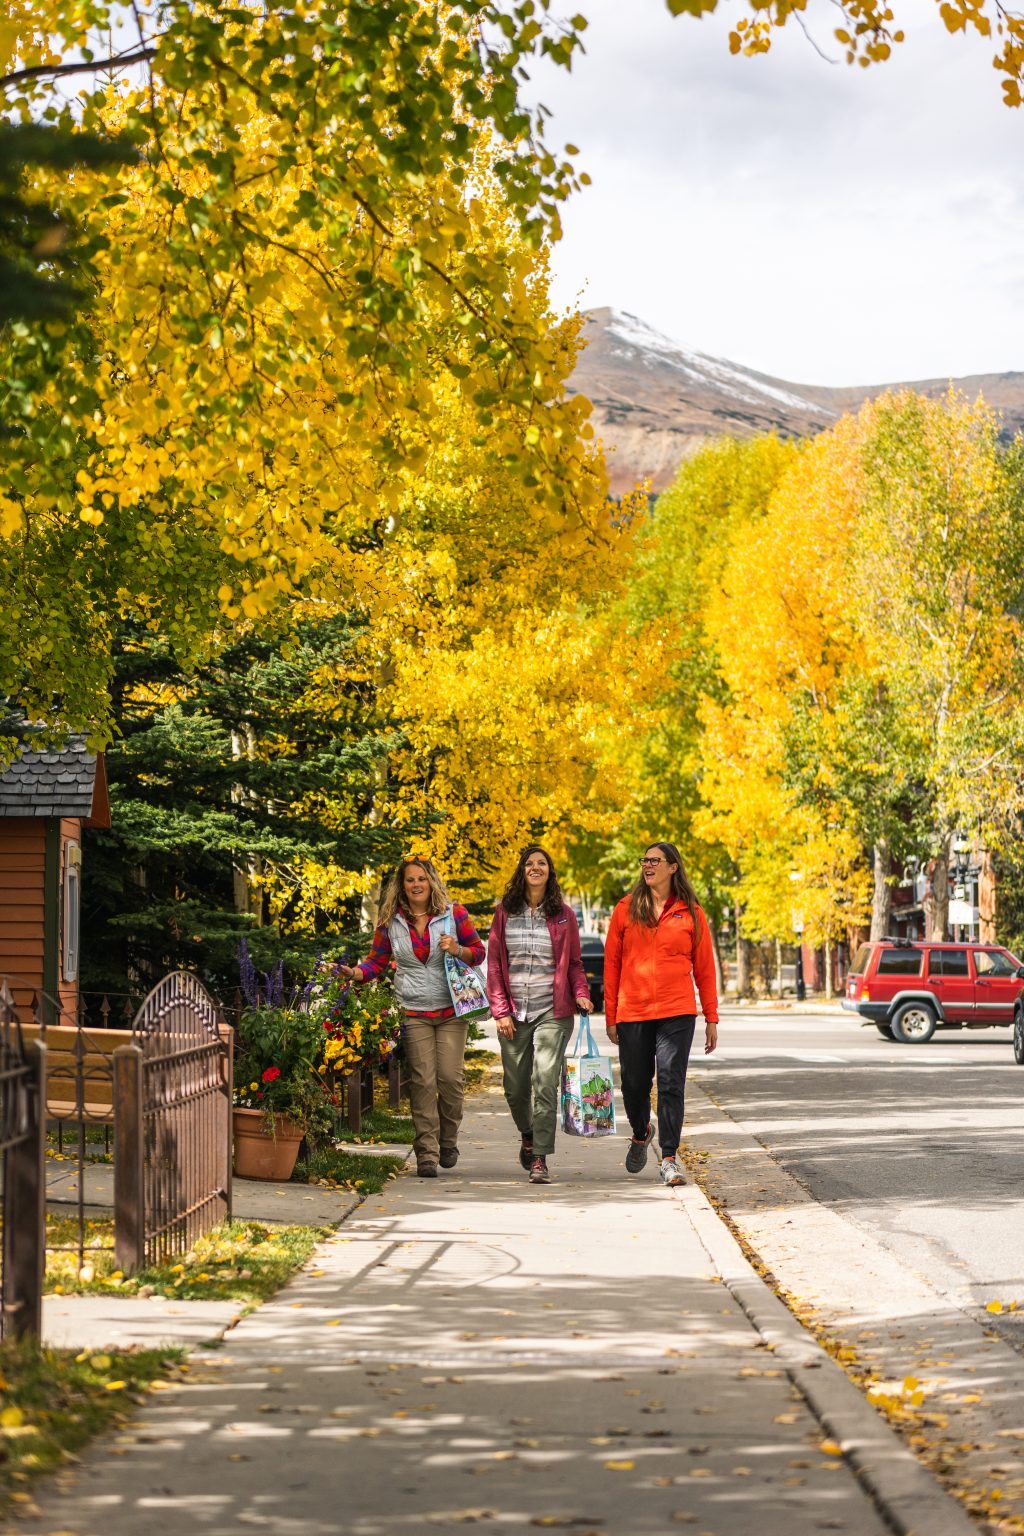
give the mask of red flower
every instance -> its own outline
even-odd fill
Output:
[[[266,1069],[262,1075],[262,1081],[266,1083],[272,1082],[281,1076],[281,1070],[275,1066],[271,1066]]]

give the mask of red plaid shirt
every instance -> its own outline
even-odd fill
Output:
[[[393,951],[390,935],[385,927],[379,926],[375,930],[369,956],[358,966],[365,980],[377,979],[393,961]],[[484,957],[484,946],[466,909],[458,903],[452,903],[452,918],[458,944],[469,952],[469,963],[479,965]],[[421,963],[426,964],[430,953],[430,935],[429,922],[422,935],[400,910],[396,915],[406,921],[409,928],[414,955]],[[454,1009],[450,1007],[444,1009],[420,1012],[422,1017],[445,1019],[454,1017]]]

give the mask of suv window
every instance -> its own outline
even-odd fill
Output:
[[[929,971],[931,975],[968,978],[969,974],[967,951],[963,949],[956,950],[932,950],[929,956]]]
[[[975,972],[980,976],[1007,977],[1016,974],[1017,966],[1011,957],[999,951],[974,951]]]
[[[876,967],[876,975],[921,975],[923,954],[919,949],[880,949]]]
[[[871,944],[862,944],[858,949],[849,966],[849,973],[858,975],[862,975],[867,969],[871,951]]]

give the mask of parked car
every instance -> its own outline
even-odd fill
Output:
[[[842,1007],[859,1015],[866,1024],[874,1024],[884,1037],[906,1044],[926,1043],[939,1028],[986,1028],[1014,1024],[1015,1040],[1022,1035],[1020,1060],[1024,1053],[1024,967],[1011,952],[997,945],[938,943],[887,939],[862,945],[852,960]]]
[[[580,937],[583,965],[595,1010],[601,1012],[604,1007],[604,987],[603,982],[604,960],[604,942],[600,934],[584,933]]]

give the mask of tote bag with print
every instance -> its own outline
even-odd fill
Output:
[[[569,1049],[563,1063],[561,1098],[562,1129],[568,1134],[584,1137],[615,1135],[615,1109],[611,1058],[599,1053],[593,1040],[588,1014],[581,1011],[575,1046]]]
[[[444,964],[447,983],[456,1018],[468,1020],[489,1015],[490,1006],[482,973],[479,969],[445,952]],[[451,908],[445,915],[443,932],[449,935],[452,931]]]

